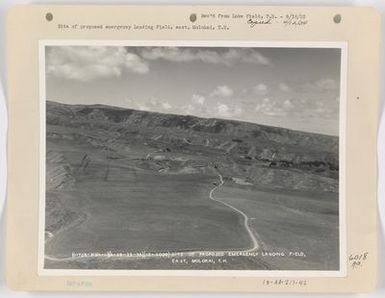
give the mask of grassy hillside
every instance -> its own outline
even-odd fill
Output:
[[[260,249],[279,252],[306,251],[307,258],[291,256],[281,259],[231,258],[231,264],[203,265],[178,265],[182,269],[224,269],[338,269],[338,138],[245,122],[156,113],[99,105],[67,105],[48,101],[46,107],[47,134],[46,163],[46,255],[57,258],[68,258],[72,252],[137,251],[157,252],[162,251],[241,251],[250,247],[250,240],[241,215],[218,201],[230,204],[249,216],[249,225],[260,241]],[[168,260],[118,261],[94,260],[88,263],[83,260],[62,261],[50,259],[45,264],[50,268],[160,268],[176,268]],[[218,202],[209,199],[209,191],[219,185],[219,174],[223,179],[224,185],[214,193]]]

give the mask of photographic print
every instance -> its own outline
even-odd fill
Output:
[[[254,273],[279,272],[300,272],[331,273],[341,271],[341,233],[340,156],[342,83],[342,46],[295,45],[225,43],[167,44],[68,43],[43,43],[41,47],[42,99],[42,146],[41,248],[39,252],[44,270],[74,270],[89,272],[161,271],[178,272],[227,272],[234,271]]]

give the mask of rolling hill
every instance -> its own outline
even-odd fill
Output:
[[[259,249],[287,254],[287,258],[230,258],[227,264],[207,265],[180,264],[179,269],[268,269],[312,269],[329,270],[338,268],[338,192],[339,178],[338,137],[309,133],[239,121],[141,111],[102,105],[71,105],[48,101],[46,105],[46,229],[46,268],[136,268],[141,269],[176,268],[168,259],[123,260],[77,260],[67,261],[72,252],[139,251],[155,252],[228,251],[245,251],[250,249],[250,232],[259,240]],[[308,257],[296,257],[295,252],[304,252]]]

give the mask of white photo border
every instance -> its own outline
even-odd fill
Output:
[[[176,41],[168,40],[39,40],[39,118],[40,125],[39,162],[39,217],[38,240],[38,275],[43,276],[149,276],[156,277],[175,276],[192,277],[196,276],[260,277],[347,277],[347,247],[346,214],[346,137],[347,81],[348,51],[348,43],[344,41],[333,42],[305,41],[241,41],[237,40],[219,41],[212,40],[208,41],[190,40]],[[129,270],[115,269],[111,270],[97,269],[44,269],[45,215],[45,197],[46,193],[45,182],[46,171],[45,167],[46,147],[46,81],[45,50],[46,46],[125,46],[129,47],[152,46],[205,47],[272,48],[337,48],[341,50],[340,65],[339,137],[339,270],[226,270],[197,270],[179,269],[155,270],[151,269],[139,270]]]

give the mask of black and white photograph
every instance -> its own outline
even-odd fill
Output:
[[[338,46],[305,45],[282,45],[226,43],[127,45],[104,42],[91,44],[46,44],[41,48],[43,84],[42,101],[43,124],[42,177],[43,183],[40,218],[41,257],[44,270],[76,270],[89,272],[158,270],[184,272],[226,272],[237,270],[244,272],[339,272],[341,268],[341,191],[340,154],[342,89],[342,48]]]

